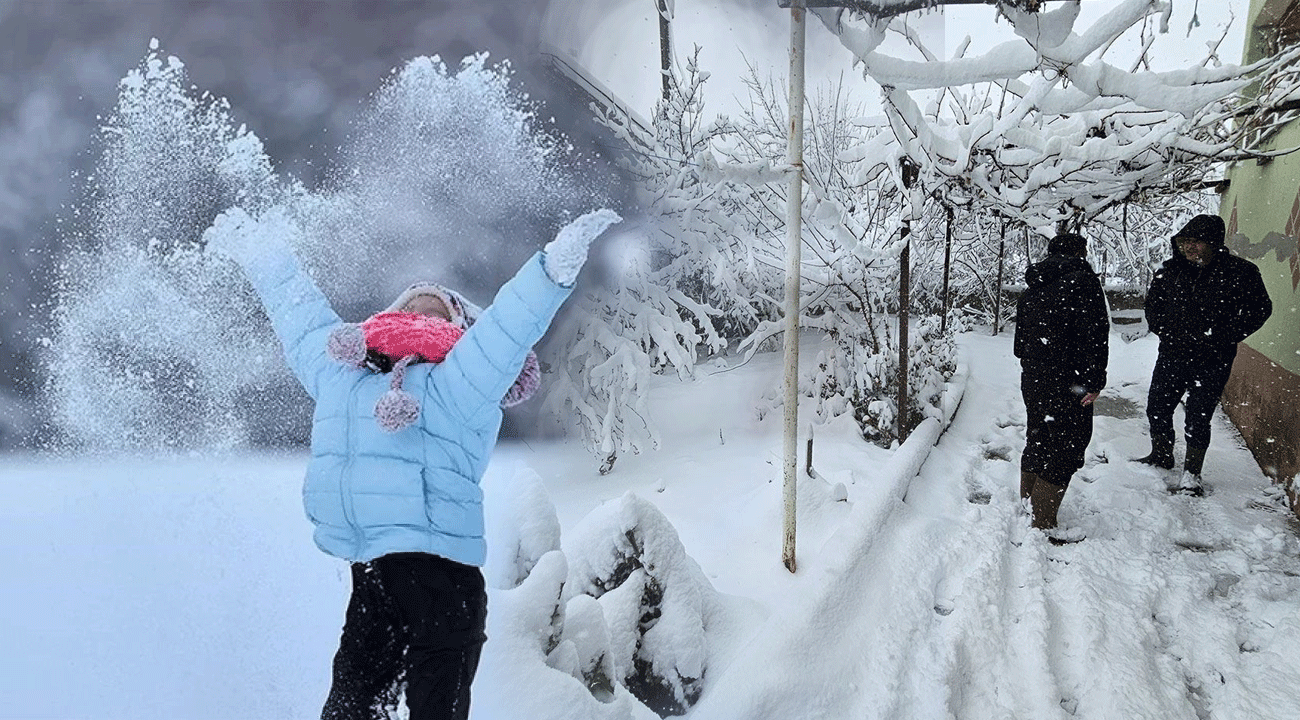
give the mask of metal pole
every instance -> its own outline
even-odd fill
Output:
[[[796,572],[796,524],[797,438],[798,372],[800,296],[801,204],[802,193],[805,13],[803,0],[794,0],[791,4],[791,26],[789,92],[789,135],[787,153],[790,176],[787,197],[787,270],[785,288],[784,368],[784,466],[783,489],[784,511],[782,561],[789,572]]]

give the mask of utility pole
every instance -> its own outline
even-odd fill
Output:
[[[656,0],[659,21],[661,54],[661,68],[662,96],[664,100],[668,100],[670,96],[671,60],[670,26],[670,11],[668,7],[668,0]]]
[[[783,491],[784,511],[782,559],[786,569],[792,573],[796,571],[796,508],[799,333],[801,260],[801,211],[803,154],[804,58],[806,15],[803,0],[790,0],[791,24],[789,87],[789,127],[787,155],[790,176],[787,194],[787,270],[785,286],[783,438],[784,463],[783,472]]]

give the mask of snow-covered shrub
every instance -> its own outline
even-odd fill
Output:
[[[935,316],[921,317],[913,326],[908,357],[909,396],[913,403],[911,416],[914,425],[926,416],[943,420],[940,405],[945,385],[957,370],[957,352],[952,333],[940,331],[940,318]]]
[[[569,561],[569,579],[564,592],[571,599],[583,593],[599,600],[608,625],[613,672],[631,693],[662,716],[684,714],[702,694],[707,673],[708,641],[713,618],[720,610],[717,594],[697,564],[686,554],[675,529],[653,505],[629,492],[618,500],[607,502],[588,515],[568,536],[565,545]]]
[[[897,414],[898,361],[897,338],[890,327],[878,327],[874,335],[836,331],[828,334],[829,346],[820,351],[816,361],[800,382],[817,401],[817,417],[823,421],[846,414],[852,415],[865,439],[886,448],[898,439]],[[913,427],[926,417],[940,417],[940,404],[944,385],[956,370],[956,350],[952,332],[940,332],[940,317],[924,315],[911,325],[908,358],[908,426]]]
[[[606,702],[614,696],[615,671],[612,658],[610,632],[601,603],[587,594],[573,596],[565,605],[563,630],[556,651],[563,649],[562,655],[566,658],[571,658],[572,667],[566,671],[583,681],[596,699]],[[553,651],[551,656],[556,656],[557,652]]]
[[[587,683],[582,672],[593,655],[592,671],[605,666],[599,658],[600,629],[589,606],[581,601],[573,606],[576,626],[565,635],[568,606],[560,601],[568,572],[564,553],[554,550],[543,555],[518,587],[503,589],[489,587],[488,642],[484,647],[478,675],[488,686],[512,689],[506,693],[476,693],[473,702],[476,715],[517,720],[654,720],[655,715],[638,702],[621,684]]]
[[[686,552],[670,522],[651,504],[630,493],[595,509],[568,534],[562,550],[543,551],[559,536],[554,511],[532,470],[522,467],[504,480],[493,478],[484,486],[488,515],[489,559],[485,568],[491,611],[488,617],[488,636],[480,672],[495,684],[517,689],[509,698],[475,696],[476,707],[486,714],[523,720],[560,719],[554,712],[560,707],[569,718],[649,718],[683,714],[700,697],[707,673],[712,628],[725,626],[723,601]],[[528,562],[518,562],[536,552],[543,553]],[[521,578],[515,572],[526,565]]]

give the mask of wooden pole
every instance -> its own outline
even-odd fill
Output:
[[[810,426],[810,432],[806,442],[806,461],[805,472],[808,477],[814,477],[813,462],[813,450],[814,440],[811,428]]]
[[[950,309],[950,292],[949,288],[950,278],[952,236],[953,232],[954,212],[953,207],[945,207],[947,220],[943,275],[942,306],[941,327],[941,333],[946,332],[948,316]]]
[[[998,262],[997,278],[994,289],[994,308],[993,335],[998,335],[1000,330],[1000,317],[1003,277],[1007,223],[1004,219],[1002,223]]]
[[[899,313],[898,330],[899,339],[897,408],[896,417],[896,433],[900,443],[904,441],[908,433],[908,420],[907,415],[909,392],[909,374],[908,370],[909,352],[910,284],[910,229],[911,215],[914,210],[911,205],[913,199],[910,195],[910,191],[919,173],[919,167],[907,157],[902,157],[900,167],[904,189],[909,193],[908,203],[904,206],[908,211],[908,215],[903,219],[901,235],[905,242],[900,257]]]
[[[900,301],[898,327],[899,341],[898,361],[899,365],[898,378],[899,384],[897,398],[896,432],[900,443],[906,438],[907,430],[908,383],[909,339],[910,266],[910,219],[905,219],[901,231],[905,242],[900,258]]]

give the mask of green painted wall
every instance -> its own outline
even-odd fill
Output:
[[[1300,153],[1294,153],[1263,164],[1251,161],[1236,163],[1229,169],[1230,187],[1223,197],[1220,213],[1229,223],[1229,245],[1236,254],[1249,258],[1259,267],[1274,305],[1273,315],[1265,326],[1246,340],[1248,344],[1290,372],[1300,375],[1300,295],[1296,292],[1300,275]],[[1267,146],[1276,149],[1300,147],[1300,121],[1294,121],[1272,138]],[[1246,54],[1248,61],[1259,56],[1259,32],[1249,31],[1246,40]],[[1252,26],[1266,0],[1252,0],[1248,17]]]
[[[1251,0],[1249,6],[1246,19],[1248,31],[1245,36],[1245,44],[1243,56],[1244,63],[1251,63],[1261,58],[1264,54],[1258,33],[1248,29],[1255,27],[1261,10],[1266,3],[1275,4],[1278,0]]]

